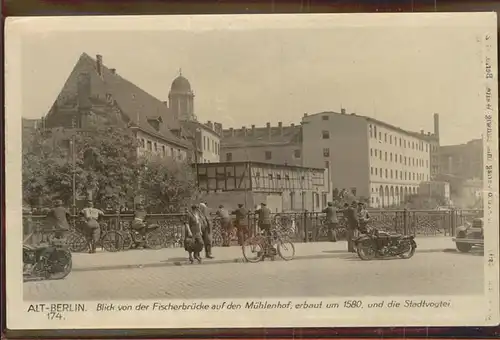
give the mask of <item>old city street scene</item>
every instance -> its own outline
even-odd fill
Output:
[[[340,296],[477,295],[483,294],[483,148],[482,123],[473,114],[483,106],[477,92],[481,64],[464,42],[474,38],[459,30],[442,32],[409,27],[400,30],[368,27],[357,30],[332,29],[217,31],[66,32],[25,39],[23,58],[22,170],[23,190],[23,292],[26,301],[203,298],[253,298],[291,296]]]

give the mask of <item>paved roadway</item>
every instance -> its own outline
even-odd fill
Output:
[[[345,296],[426,295],[454,295],[483,294],[483,257],[478,254],[465,254],[441,251],[418,252],[412,259],[361,261],[355,255],[343,252],[329,258],[298,259],[289,262],[279,261],[268,261],[255,264],[245,263],[209,263],[179,266],[161,266],[108,270],[73,271],[66,279],[59,281],[28,282],[24,283],[24,300],[85,300],[183,298],[219,298],[226,297],[239,298],[252,297],[319,296]]]

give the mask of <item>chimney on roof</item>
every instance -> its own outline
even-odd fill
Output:
[[[295,126],[295,124],[293,123],[291,123],[291,127],[294,128]]]
[[[247,131],[246,126],[243,126],[242,128],[243,134],[246,138],[247,135]]]
[[[206,126],[213,130],[214,130],[214,129],[213,125],[211,121],[207,121]]]
[[[116,73],[116,69],[115,68],[111,68],[110,70],[113,75],[117,74]]]
[[[102,55],[98,54],[96,56],[96,65],[97,71],[100,76],[102,76],[103,59]]]
[[[251,126],[252,136],[256,135],[255,134],[255,126],[253,123]]]
[[[439,137],[439,115],[438,113],[434,113],[434,135],[437,137]]]
[[[267,121],[266,126],[267,130],[268,138],[271,139],[271,124],[268,122]]]
[[[424,135],[425,134],[424,130],[420,130],[421,134]]]
[[[304,113],[303,117],[307,117],[308,115],[308,113]]]
[[[346,112],[345,108],[342,108],[341,110],[341,114],[346,114]]]
[[[232,128],[229,129],[230,133],[230,136],[233,137],[234,137],[234,129]]]
[[[278,122],[278,125],[281,137],[283,134],[283,126],[282,122]]]

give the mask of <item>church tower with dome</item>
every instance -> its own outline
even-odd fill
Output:
[[[194,113],[194,94],[191,88],[189,81],[182,75],[182,71],[180,69],[179,75],[172,83],[168,98],[169,98],[169,107],[172,114],[177,120],[186,121],[192,121],[196,120]]]

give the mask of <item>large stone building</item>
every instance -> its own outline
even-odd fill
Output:
[[[368,198],[372,207],[387,207],[400,204],[408,195],[417,193],[420,182],[430,180],[430,149],[429,135],[422,131],[418,133],[408,131],[384,122],[372,118],[353,114],[347,114],[343,109],[341,113],[331,112],[324,112],[312,115],[305,115],[302,120],[303,150],[303,165],[308,166],[322,166],[331,168],[331,178],[333,187],[339,189],[348,189],[357,196]]]
[[[257,127],[253,124],[250,128],[244,127],[237,129],[232,128],[223,130],[223,138],[221,142],[221,162],[236,162],[249,161],[271,163],[276,164],[302,166],[302,138],[301,125],[297,126],[293,124],[289,126],[285,126],[280,122],[276,127],[267,122],[266,127]]]
[[[183,130],[183,134],[193,143],[193,150],[197,150],[193,157],[193,162],[200,163],[216,163],[220,161],[220,143],[222,132],[222,125],[219,123],[214,123],[210,121],[204,124],[194,120],[186,120],[180,122]]]
[[[179,134],[171,131],[180,131],[180,124],[171,113],[167,104],[156,98],[129,81],[120,76],[116,69],[106,67],[103,62],[103,57],[99,55],[94,59],[84,53],[80,57],[45,119],[45,127],[50,129],[58,127],[84,129],[90,125],[108,122],[119,124],[124,123],[136,132],[136,136],[139,141],[138,154],[153,154],[182,161],[187,160],[190,143]],[[171,96],[171,100],[175,100],[175,94]]]
[[[465,179],[483,179],[483,139],[475,139],[464,144],[444,146],[440,147],[440,173],[443,175],[451,175]]]

